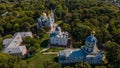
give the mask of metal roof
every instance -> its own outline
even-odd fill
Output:
[[[24,51],[23,49],[27,48],[24,46],[20,46],[20,45],[22,42],[23,41],[22,38],[23,37],[29,36],[32,37],[32,33],[30,32],[19,32],[15,33],[13,37],[10,39],[5,39],[3,42],[3,44],[8,44],[6,46],[8,46],[4,48],[3,52],[8,53],[20,53]],[[8,43],[8,42],[9,42],[10,43]]]
[[[97,43],[97,41],[96,37],[95,37],[92,35],[91,35],[86,38],[86,42],[89,42],[95,44]]]

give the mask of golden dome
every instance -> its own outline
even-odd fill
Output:
[[[95,31],[94,30],[90,33],[95,34]]]
[[[46,16],[46,13],[44,12],[41,14],[44,16]]]

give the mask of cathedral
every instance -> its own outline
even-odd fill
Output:
[[[38,29],[42,29],[44,27],[49,27],[52,31],[54,24],[54,14],[51,10],[51,12],[47,17],[47,15],[44,11],[42,14],[39,18],[37,18],[35,22],[36,22],[37,28]]]
[[[50,46],[54,46],[65,47],[70,46],[70,40],[68,34],[69,33],[65,31],[61,31],[61,28],[55,23],[54,22],[54,14],[51,10],[51,12],[47,17],[46,13],[43,12],[41,16],[39,16],[41,17],[36,19],[36,24],[38,29],[42,29],[44,27],[49,27],[50,29],[50,33],[49,31],[50,35],[49,33],[50,37],[50,43],[49,41],[50,45]]]
[[[63,47],[67,47],[71,45],[68,44],[69,40],[68,32],[64,31],[61,31],[61,29],[58,25],[55,29],[55,31],[51,32],[50,35],[50,45],[53,46]]]
[[[103,51],[102,51],[98,49],[96,44],[97,42],[97,40],[95,36],[94,37],[95,32],[93,31],[90,36],[87,37],[85,41],[85,45],[80,48],[82,49],[67,49],[60,51],[58,55],[58,59],[59,63],[63,64],[66,63],[71,63],[84,62],[88,62],[90,64],[102,64],[103,61],[105,57],[104,56]]]

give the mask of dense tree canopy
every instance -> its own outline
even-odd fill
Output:
[[[120,65],[114,63],[118,63],[120,59],[119,60],[120,55],[119,57],[120,31],[120,11],[119,9],[112,0],[107,0],[112,2],[108,2],[105,0],[5,0],[0,3],[0,50],[2,47],[2,40],[6,38],[11,38],[11,37],[15,32],[26,31],[31,31],[36,37],[37,38],[33,39],[26,37],[24,43],[27,44],[28,49],[30,46],[31,48],[30,52],[36,52],[37,49],[39,49],[41,39],[43,38],[47,31],[45,30],[46,28],[42,30],[37,30],[35,22],[36,18],[40,17],[40,16],[42,12],[46,12],[48,15],[52,9],[54,11],[55,19],[55,23],[59,23],[63,31],[68,31],[74,42],[83,42],[79,44],[78,45],[78,46],[83,45],[86,37],[89,35],[92,30],[95,30],[96,32],[96,36],[99,44],[105,44],[107,54],[108,62],[109,60],[108,66],[115,67]],[[12,59],[11,56],[6,57],[6,54],[5,57],[4,62],[1,60],[2,63],[7,63],[8,60],[10,60],[14,64],[16,60],[13,62],[14,59]],[[0,64],[2,66],[6,66],[4,67],[9,68],[11,63],[9,63],[7,64]],[[47,66],[59,66],[59,65],[55,63],[55,65],[50,63],[49,62]],[[81,63],[79,64],[77,64],[76,67],[81,67]],[[4,55],[3,53],[1,57],[5,56]],[[13,2],[15,1],[20,1],[18,2]],[[111,43],[106,43],[106,42],[110,42]],[[8,59],[10,58],[13,60]],[[114,54],[113,52],[114,50]]]
[[[84,62],[81,62],[76,64],[76,68],[92,68],[88,63]]]
[[[111,66],[115,68],[119,68],[120,66],[119,62],[120,64],[120,45],[114,42],[108,42],[104,44],[106,45],[105,46],[107,51],[107,55],[108,61],[110,65],[108,66],[112,67]]]
[[[22,60],[18,57],[14,57],[10,55],[2,53],[0,53],[0,68],[24,68],[22,67],[26,68],[27,66],[19,61],[21,61]]]
[[[97,34],[96,35],[99,39],[101,43],[103,43],[107,41],[111,40],[115,42],[120,43],[119,38],[120,40],[119,33],[120,32],[119,30],[120,26],[119,28],[120,19],[119,21],[120,16],[120,12],[117,7],[110,3],[97,1],[98,0],[83,0],[85,1],[79,0],[60,0],[56,1],[48,0],[44,0],[38,1],[40,0],[37,0],[33,1],[21,1],[21,3],[15,3],[11,4],[9,3],[4,5],[0,4],[1,13],[0,14],[3,15],[0,19],[1,24],[0,29],[1,35],[5,35],[7,33],[12,33],[12,34],[16,32],[17,31],[31,31],[35,33],[36,33],[35,28],[32,27],[36,27],[35,24],[35,19],[38,18],[43,11],[47,13],[48,14],[51,9],[54,10],[55,16],[55,20],[57,21],[62,20],[62,23],[59,25],[63,26],[62,29],[65,30],[66,30],[71,33],[71,36],[75,39],[73,40],[80,41],[80,40],[84,41],[84,38],[89,34],[87,34],[90,29],[93,30],[93,29],[95,30]],[[107,37],[104,37],[105,36]]]

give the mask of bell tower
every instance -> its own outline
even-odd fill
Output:
[[[49,21],[49,25],[51,29],[52,32],[54,29],[54,14],[52,10],[51,9],[51,13],[50,13],[48,21]]]
[[[95,35],[95,31],[92,31],[90,36],[87,37],[85,43],[85,44],[82,49],[85,53],[90,54],[94,54],[98,53],[99,50],[98,49],[96,45],[97,44],[97,40],[95,36],[93,35]]]

